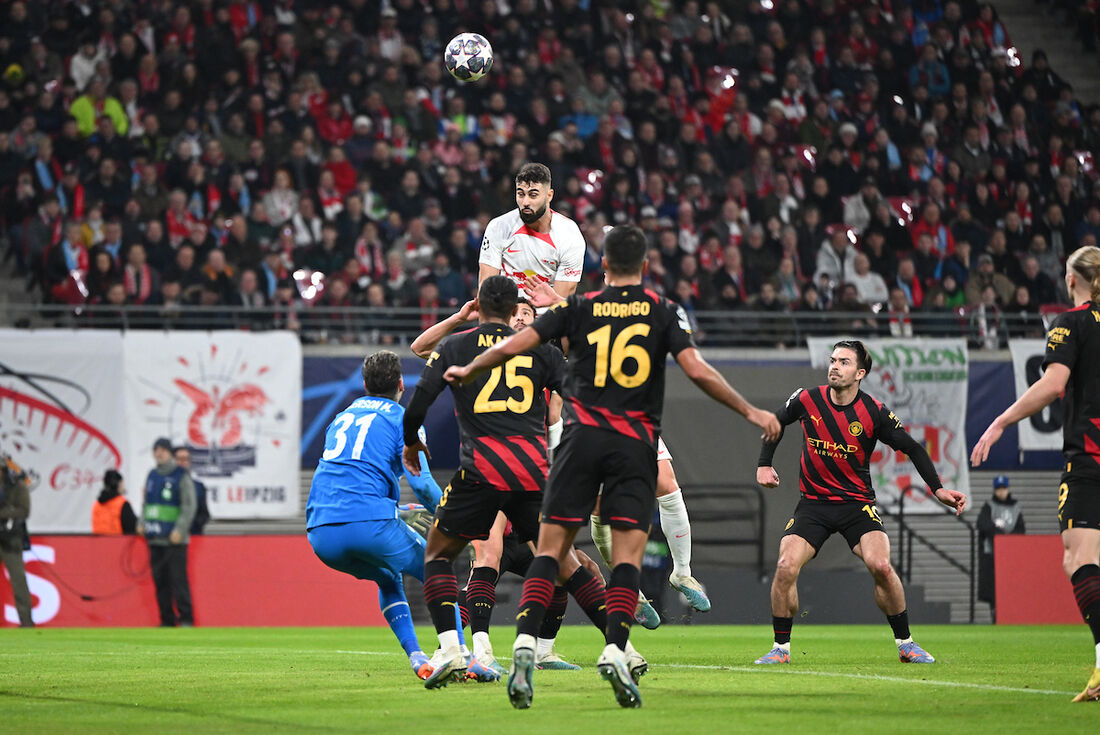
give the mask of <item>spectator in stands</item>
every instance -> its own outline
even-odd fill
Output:
[[[967,304],[973,306],[981,304],[983,300],[982,291],[988,287],[993,288],[994,302],[1007,303],[1012,300],[1015,288],[1011,280],[1002,274],[994,271],[994,264],[993,257],[987,252],[978,257],[976,271],[972,271],[965,289]]]
[[[823,243],[817,253],[816,263],[815,280],[819,280],[822,276],[826,276],[833,283],[845,282],[849,276],[855,273],[855,263],[857,252],[852,241],[854,237],[848,229],[843,227],[837,227],[829,237],[827,243]]]
[[[879,192],[877,183],[874,177],[867,176],[863,179],[859,193],[848,198],[844,206],[844,222],[858,232],[862,232],[868,226],[880,203],[886,203]]]
[[[883,277],[871,270],[870,261],[867,255],[860,253],[856,256],[854,263],[854,272],[847,277],[847,284],[852,286],[856,292],[856,300],[862,304],[885,303],[890,295]]]
[[[994,477],[992,497],[981,507],[977,521],[979,536],[979,564],[978,599],[989,604],[992,618],[996,623],[995,592],[995,573],[994,536],[1002,534],[1026,534],[1026,525],[1017,500],[1011,496],[1009,479],[1005,474]]]
[[[1038,259],[1032,255],[1028,255],[1023,260],[1023,275],[1019,285],[1027,289],[1031,302],[1040,305],[1056,303],[1057,298],[1057,291],[1054,283],[1047,274],[1041,271]]]

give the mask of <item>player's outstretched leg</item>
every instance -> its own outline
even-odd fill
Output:
[[[497,570],[491,567],[475,567],[472,571],[470,580],[467,587],[467,598],[472,636],[474,659],[483,666],[497,673],[498,677],[504,673],[503,667],[496,661],[488,634],[492,612],[495,604],[495,589],[498,577]]]
[[[935,663],[934,657],[914,642],[911,636],[903,586],[890,560],[889,539],[884,531],[875,530],[864,533],[857,544],[852,548],[853,552],[863,560],[874,580],[874,596],[877,605],[886,616],[893,633],[900,661],[904,663]]]
[[[1069,529],[1063,532],[1063,539],[1066,549],[1064,557],[1064,568],[1071,581],[1076,601],[1083,618],[1093,634],[1096,655],[1095,668],[1084,690],[1074,697],[1073,702],[1100,701],[1100,566],[1096,562],[1100,544],[1100,535],[1093,529]]]
[[[429,658],[421,649],[414,630],[408,604],[401,581],[400,575],[384,576],[380,574],[376,580],[379,590],[379,604],[384,617],[400,643],[408,658],[413,671],[421,679],[426,679],[432,674],[432,668],[429,663]]]
[[[606,646],[597,663],[597,667],[602,677],[611,684],[617,701],[622,707],[635,708],[641,706],[641,696],[634,678],[631,673],[626,652],[633,612],[637,600],[640,569],[632,564],[624,563],[614,566],[607,590],[607,626],[605,634]]]
[[[550,605],[544,618],[537,637],[536,666],[539,670],[580,670],[581,667],[562,659],[554,649],[555,640],[561,626],[568,603],[568,592],[563,586],[556,586]]]
[[[558,575],[559,562],[552,556],[539,555],[531,562],[521,595],[516,621],[517,625],[517,637],[513,647],[513,660],[507,683],[507,689],[510,702],[517,709],[529,709],[533,696],[533,676],[537,647],[536,636],[553,598],[554,582]]]
[[[802,567],[816,554],[815,549],[805,538],[793,533],[789,533],[781,539],[778,560],[771,587],[770,595],[773,620],[774,643],[772,650],[755,660],[755,664],[784,664],[790,662],[790,642],[794,618],[798,610],[797,580]]]
[[[677,483],[671,460],[665,459],[659,453],[658,470],[657,497],[661,528],[666,538],[673,564],[673,568],[669,579],[670,585],[684,596],[694,610],[705,613],[711,609],[711,604],[701,583],[692,576],[690,565],[692,548],[691,525],[683,495]],[[659,450],[664,447],[662,442]]]
[[[591,534],[595,545],[609,568],[613,566],[611,559],[611,528],[600,521],[598,514],[593,514],[590,519]],[[638,600],[633,615],[634,620],[648,629],[653,630],[660,626],[661,622],[660,615],[650,602],[639,590]]]

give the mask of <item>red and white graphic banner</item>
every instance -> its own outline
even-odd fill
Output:
[[[289,332],[252,333],[236,331],[196,332],[134,332],[124,335],[124,368],[127,382],[125,414],[131,466],[142,469],[130,482],[130,487],[143,487],[145,474],[152,468],[152,442],[161,435],[190,450],[193,476],[205,483],[211,517],[225,519],[295,516],[299,511],[299,443],[301,432],[301,398],[302,364],[300,340]],[[136,511],[142,499],[131,496]]]
[[[36,532],[89,532],[91,510],[106,468],[120,468],[125,475],[133,465],[127,461],[123,394],[125,390],[122,338],[118,332],[0,330],[0,341],[4,346],[0,361],[0,452],[8,454],[32,479],[30,528]]]

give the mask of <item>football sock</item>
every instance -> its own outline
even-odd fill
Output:
[[[471,631],[475,634],[488,631],[493,608],[495,604],[495,586],[498,575],[497,571],[490,567],[475,567],[472,571],[471,577],[467,587],[467,603],[469,608],[470,624]]]
[[[668,495],[657,498],[659,508],[661,529],[665,536],[673,563],[672,575],[691,576],[691,528],[687,510],[680,488]]]
[[[601,523],[598,516],[592,515],[590,521],[591,533],[593,541],[609,568],[612,566],[611,545],[611,529],[609,525]]]
[[[1100,666],[1100,566],[1093,564],[1080,566],[1074,573],[1071,578],[1074,594],[1080,611],[1084,620],[1091,630],[1098,649],[1098,666]]]
[[[596,627],[602,631],[606,629],[607,623],[607,594],[610,590],[605,590],[599,579],[588,569],[582,566],[578,568],[566,583],[565,588],[575,599]],[[631,607],[631,617],[635,608]]]
[[[793,624],[793,617],[781,617],[773,615],[773,621],[774,641],[777,646],[789,649]]]
[[[540,649],[543,640],[548,640],[550,648],[560,629],[568,603],[569,594],[565,587],[555,586],[553,596],[538,633],[540,641]]]
[[[610,582],[607,588],[607,624],[605,632],[605,640],[608,645],[613,644],[624,650],[628,640],[634,612],[638,599],[638,590],[640,578],[640,569],[632,564],[618,564],[612,571]]]
[[[519,611],[516,617],[517,635],[528,635],[533,638],[537,635],[548,608],[552,602],[554,591],[554,580],[558,577],[559,563],[554,557],[541,555],[535,557],[530,566],[523,587],[519,604]]]
[[[893,631],[895,640],[898,645],[911,641],[911,637],[907,610],[905,610],[895,615],[887,615],[887,619]]]
[[[467,598],[467,589],[460,589],[458,593],[458,608],[461,619],[461,623],[460,628],[466,628],[470,623],[470,616]]]
[[[396,585],[386,584],[379,584],[379,604],[384,617],[406,654],[410,654],[420,650],[420,646],[417,639],[413,625],[409,606],[399,580]]]
[[[445,559],[436,559],[425,564],[424,596],[435,628],[441,634],[446,631],[456,631],[459,622],[457,608],[458,586],[452,563]],[[456,633],[454,645],[458,645]]]

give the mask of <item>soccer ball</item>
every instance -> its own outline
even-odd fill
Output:
[[[461,33],[453,38],[447,45],[444,52],[444,64],[448,72],[458,80],[464,82],[476,81],[486,75],[493,66],[493,51],[487,39],[477,33]]]

